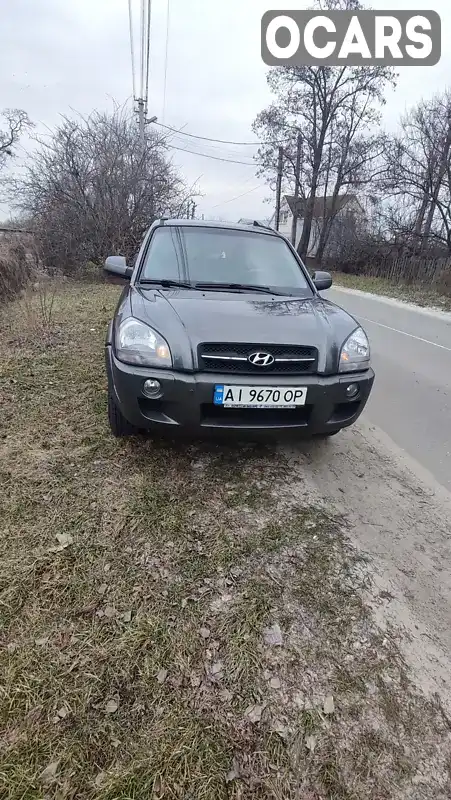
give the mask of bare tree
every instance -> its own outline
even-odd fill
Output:
[[[382,149],[381,137],[376,134],[380,116],[376,106],[384,102],[385,85],[396,83],[392,68],[382,66],[370,67],[276,67],[269,72],[267,81],[276,99],[270,107],[259,114],[254,123],[253,129],[265,143],[260,149],[258,157],[262,173],[272,179],[275,169],[277,145],[283,141],[286,158],[285,179],[291,184],[294,176],[295,142],[300,131],[303,141],[302,175],[300,196],[304,198],[304,222],[298,250],[302,258],[306,255],[310,239],[315,203],[318,195],[332,195],[334,200],[330,207],[330,219],[335,216],[337,209],[336,200],[339,194],[362,186],[371,180],[373,168]],[[361,9],[359,0],[318,0],[315,7],[323,9]],[[330,227],[326,225],[320,243],[320,253],[324,251]]]
[[[451,143],[451,92],[447,90],[426,102],[422,101],[402,118],[400,132],[389,141],[385,151],[385,188],[392,198],[403,198],[405,214],[403,219],[406,243],[420,252],[440,241],[451,253],[451,187],[450,183]]]
[[[2,119],[0,131],[0,170],[8,158],[14,156],[14,150],[19,141],[21,135],[28,129],[33,126],[26,112],[19,109],[5,109],[1,114]]]
[[[149,131],[143,150],[135,120],[126,110],[118,108],[112,113],[95,112],[89,117],[63,118],[62,123],[50,137],[37,139],[38,148],[22,176],[13,182],[11,194],[20,210],[33,220],[34,228],[40,232],[45,263],[50,267],[70,271],[91,261],[99,265],[108,253],[120,253],[130,257],[136,252],[144,232],[157,216],[179,215],[193,191],[185,186],[168,157],[166,138]]]

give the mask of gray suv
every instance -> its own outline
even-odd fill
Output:
[[[225,432],[330,436],[355,422],[366,404],[375,377],[370,365],[370,348],[365,332],[347,312],[318,294],[332,285],[329,273],[318,272],[311,277],[294,249],[282,235],[259,224],[247,225],[164,219],[156,221],[146,234],[133,267],[128,267],[123,256],[110,256],[105,263],[105,271],[126,281],[106,341],[106,362],[108,377],[108,414],[111,431],[117,436],[132,435],[140,431],[185,431],[195,435]]]

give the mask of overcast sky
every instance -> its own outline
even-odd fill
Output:
[[[266,84],[267,67],[260,60],[260,25],[262,14],[269,9],[299,9],[311,6],[309,0],[170,0],[169,49],[165,111],[163,101],[167,0],[153,0],[149,114],[156,114],[159,120],[188,132],[214,138],[244,142],[256,141],[250,127],[257,113],[272,100]],[[127,0],[15,0],[2,8],[2,23],[0,27],[0,107],[19,107],[27,111],[39,130],[55,126],[60,115],[74,109],[83,113],[112,107],[113,99],[121,104],[132,97],[132,83]],[[174,160],[189,183],[197,180],[204,195],[199,201],[198,213],[235,220],[242,216],[258,218],[270,215],[273,206],[263,203],[270,193],[255,174],[255,167],[212,160],[196,155],[174,151]],[[401,67],[397,90],[388,92],[384,115],[384,126],[393,129],[400,115],[406,108],[451,83],[451,50],[447,45],[451,30],[451,0],[372,0],[371,7],[386,10],[436,10],[442,17],[443,51],[441,62],[435,67]],[[209,144],[184,137],[172,140],[178,146],[238,161],[251,162],[255,147]],[[19,155],[24,157],[31,144],[24,138]],[[139,0],[133,0],[135,19],[138,24]],[[246,192],[240,199],[231,199]]]

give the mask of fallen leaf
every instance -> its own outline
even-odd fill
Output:
[[[272,677],[274,678],[271,678],[270,683],[271,688],[276,689],[280,689],[281,685],[280,679],[276,677]]]
[[[221,699],[226,703],[230,703],[233,698],[233,693],[231,692],[227,689],[223,689],[220,693],[220,694]]]
[[[307,749],[308,749],[313,753],[315,749],[316,745],[316,738],[314,735],[311,735],[307,736],[305,741]]]
[[[226,782],[229,783],[236,779],[240,778],[240,770],[239,763],[235,757],[232,762],[231,768],[226,776]]]
[[[249,719],[250,722],[255,723],[261,720],[262,713],[264,709],[264,706],[258,705],[252,705],[247,708],[245,712],[245,716]]]
[[[80,615],[84,615],[91,614],[95,611],[97,606],[95,602],[82,607],[79,611],[76,612]]]
[[[112,746],[116,749],[120,746],[121,742],[117,738],[113,738],[111,741]]]
[[[209,629],[205,627],[201,627],[199,631],[200,635],[203,639],[208,639],[210,636],[210,629]]]
[[[57,712],[58,717],[59,717],[62,719],[66,718],[68,714],[68,712],[66,708],[65,707],[61,707]]]
[[[41,638],[35,639],[35,644],[38,646],[44,646],[48,643],[49,639],[48,635],[47,637],[43,637]]]
[[[98,589],[99,594],[104,595],[107,590],[108,586],[105,582],[104,584],[101,584]]]
[[[51,762],[40,774],[39,778],[43,783],[48,784],[52,782],[56,775],[57,770],[59,765],[59,760]]]
[[[131,622],[132,616],[132,611],[130,610],[128,610],[123,613],[123,617],[122,617],[124,622],[127,623]]]
[[[106,773],[104,772],[100,772],[96,777],[94,781],[94,784],[98,787],[104,782],[106,775]]]
[[[61,533],[63,534],[56,534],[56,538],[62,548],[64,549],[71,545],[73,542],[73,538],[71,534],[65,533]]]
[[[156,677],[157,681],[161,684],[163,684],[166,680],[168,674],[168,670],[166,669],[161,669],[158,673]]]
[[[112,700],[108,701],[105,707],[105,712],[109,714],[114,714],[118,709],[118,702],[114,699],[110,699]]]
[[[213,664],[212,664],[210,668],[210,673],[213,675],[217,675],[222,672],[223,666],[221,662],[217,662]]]
[[[334,700],[332,695],[330,695],[325,698],[323,708],[324,713],[329,715],[334,713],[335,709]]]
[[[192,687],[195,688],[199,687],[201,683],[201,679],[199,675],[193,672],[190,676],[190,682]]]
[[[109,572],[111,568],[111,565],[108,563],[107,562],[104,566],[104,572]]]
[[[104,610],[104,614],[107,618],[111,619],[112,618],[116,615],[116,610],[115,608],[111,606],[107,606]]]
[[[278,720],[274,722],[272,727],[272,731],[278,734],[282,739],[286,739],[288,735],[288,730],[286,726],[279,720]]]
[[[279,625],[276,623],[268,628],[264,629],[264,640],[267,645],[274,646],[282,646],[283,642],[282,632]]]

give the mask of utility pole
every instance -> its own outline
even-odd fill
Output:
[[[137,100],[138,119],[141,150],[143,154],[145,150],[145,126],[146,122],[145,117],[146,117],[145,108],[145,101],[141,98]]]
[[[283,171],[283,159],[284,155],[283,148],[279,145],[278,152],[278,168],[277,173],[276,196],[275,223],[275,229],[279,231],[280,217],[281,194]]]
[[[292,225],[291,240],[293,247],[296,247],[297,230],[297,226],[299,211],[298,207],[300,184],[301,158],[302,152],[302,137],[299,131],[297,139],[297,149],[295,173],[294,203]]]

